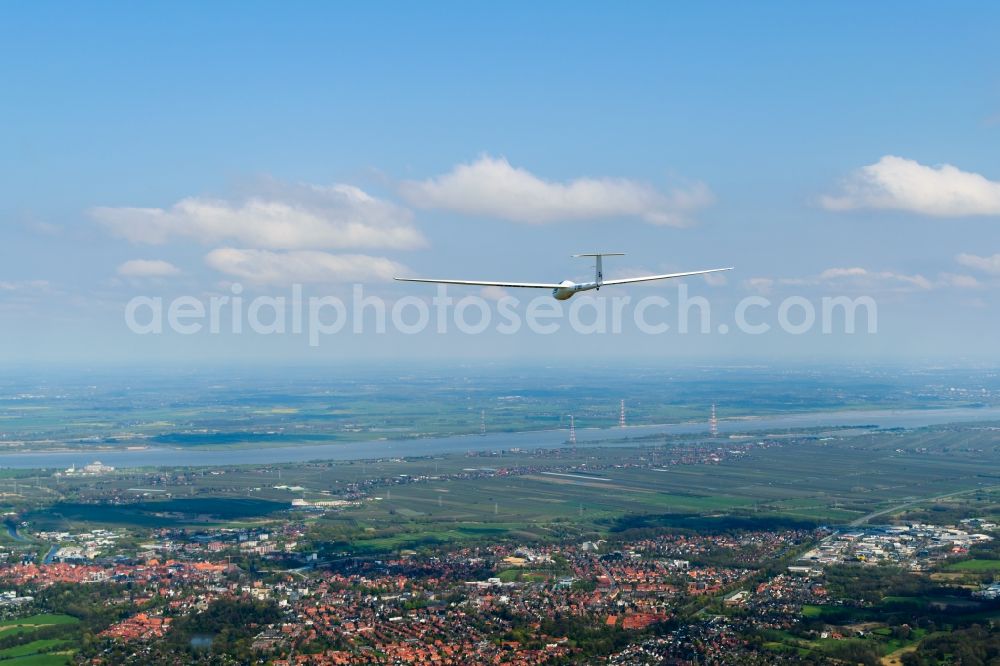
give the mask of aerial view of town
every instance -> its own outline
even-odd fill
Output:
[[[19,378],[30,390],[3,395],[5,462],[1,483],[5,530],[0,537],[1,654],[19,663],[522,664],[800,663],[939,663],[996,649],[991,623],[1000,609],[1000,374],[950,371],[878,373],[854,383],[857,401],[875,385],[894,408],[835,410],[813,395],[816,371],[787,371],[782,385],[812,405],[783,419],[766,406],[705,404],[702,419],[677,419],[677,432],[656,427],[658,410],[697,410],[698,381],[666,381],[695,371],[594,373],[620,400],[576,386],[552,389],[550,374],[535,369],[508,375],[473,367],[422,376],[424,400],[441,404],[426,415],[461,426],[450,437],[423,425],[366,443],[370,456],[343,455],[343,443],[309,447],[260,443],[258,434],[286,432],[309,412],[312,431],[374,433],[398,426],[399,382],[381,372],[366,376],[365,409],[346,414],[358,391],[301,374],[298,395],[262,375],[253,392],[201,393],[219,377],[157,375],[157,397],[132,396],[113,407],[121,385],[77,386]],[[772,371],[700,368],[697,374],[722,397],[772,377]],[[503,430],[504,423],[542,421],[574,399],[581,417],[540,430]],[[41,414],[71,410],[87,442]],[[845,382],[845,373],[826,368],[827,383]],[[203,455],[228,457],[230,463],[199,464]],[[266,462],[242,462],[251,451]]]
[[[1000,666],[1000,3],[989,0],[784,0],[479,2],[371,0],[148,0],[144,2],[8,0],[0,8],[0,666]]]

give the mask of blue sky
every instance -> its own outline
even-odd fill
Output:
[[[986,358],[994,354],[1000,267],[1000,7],[990,2],[906,3],[482,3],[230,3],[151,3],[129,11],[114,3],[32,3],[4,7],[0,36],[0,360],[279,359],[382,358],[449,355],[511,359],[563,355],[732,358]],[[629,253],[607,271],[623,275],[735,265],[725,283],[687,283],[722,313],[747,296],[869,295],[879,303],[879,332],[874,335],[657,336],[501,335],[338,336],[316,350],[289,336],[135,336],[123,325],[123,306],[135,295],[208,297],[241,280],[251,294],[284,293],[292,281],[305,281],[310,292],[341,294],[354,281],[389,300],[432,292],[385,280],[394,271],[431,276],[545,281],[586,278],[590,269],[567,255],[596,248]],[[634,293],[676,297],[676,285],[665,284]]]

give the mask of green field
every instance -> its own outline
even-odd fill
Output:
[[[41,653],[48,653],[53,652],[62,647],[66,647],[71,642],[58,639],[43,639],[1,650],[0,651],[0,659],[7,659],[37,655]]]
[[[42,626],[69,624],[75,624],[80,621],[76,618],[68,615],[58,614],[40,614],[27,617],[8,620],[0,622],[0,637],[20,633],[29,633],[35,629]]]
[[[515,567],[499,572],[498,577],[504,582],[543,582],[549,580],[556,575],[556,571],[539,571],[523,569],[518,567]]]
[[[79,619],[65,614],[38,614],[27,617],[7,620],[0,622],[0,638],[18,637],[20,644],[0,650],[0,661],[21,666],[27,665],[36,666],[55,666],[69,663],[70,652],[66,649],[72,647],[73,641],[62,638],[48,638],[32,640],[32,635],[41,628],[53,626],[66,626],[79,624]]]
[[[71,654],[67,651],[18,657],[9,659],[4,661],[4,665],[17,666],[64,666],[70,663]]]
[[[252,498],[226,497],[212,498],[204,497],[142,502],[124,505],[89,504],[60,502],[40,511],[25,516],[41,529],[64,529],[80,524],[155,528],[196,524],[204,525],[227,524],[233,521],[258,518],[286,510],[290,505],[286,502]]]
[[[813,618],[820,617],[823,613],[823,606],[813,605],[807,604],[802,607],[802,613],[803,617],[809,618]]]
[[[968,572],[983,572],[1000,571],[1000,560],[994,559],[972,559],[950,564],[945,567],[945,571]]]

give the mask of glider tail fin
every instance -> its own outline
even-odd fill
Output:
[[[603,273],[602,258],[605,256],[624,256],[624,253],[608,252],[604,253],[584,253],[571,255],[575,258],[582,257],[595,257],[595,281],[598,287],[603,284]]]

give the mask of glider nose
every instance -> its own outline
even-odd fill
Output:
[[[572,281],[565,280],[561,282],[559,287],[553,289],[552,294],[555,299],[562,301],[567,300],[573,296],[576,292],[575,285]]]

